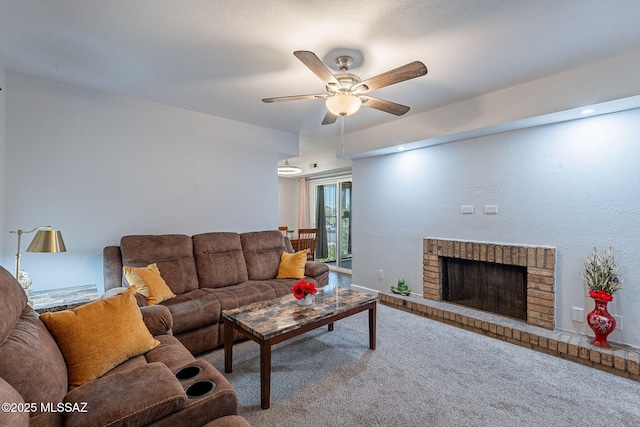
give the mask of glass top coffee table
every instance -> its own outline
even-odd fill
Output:
[[[340,287],[326,286],[315,295],[315,303],[310,306],[299,306],[292,294],[275,299],[251,304],[234,309],[223,311],[225,373],[232,373],[233,335],[234,330],[260,345],[260,364],[261,406],[263,410],[269,408],[270,404],[271,346],[325,325],[332,331],[334,322],[365,310],[369,310],[369,349],[376,350],[376,308],[377,296]]]

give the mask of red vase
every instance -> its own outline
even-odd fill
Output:
[[[590,327],[594,332],[595,338],[592,342],[594,345],[607,348],[612,347],[608,344],[607,339],[608,335],[615,329],[616,323],[615,318],[608,312],[607,307],[609,301],[605,301],[594,298],[595,306],[594,310],[587,314],[587,321]]]

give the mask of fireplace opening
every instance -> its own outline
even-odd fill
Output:
[[[527,320],[527,267],[445,257],[441,257],[442,267],[442,299],[472,308],[520,319]]]

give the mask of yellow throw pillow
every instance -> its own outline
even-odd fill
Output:
[[[305,271],[305,266],[307,259],[307,251],[305,250],[292,254],[285,252],[282,253],[277,276],[278,279],[303,279]]]
[[[124,266],[123,272],[130,286],[136,286],[139,293],[144,296],[148,305],[154,305],[166,300],[176,297],[169,287],[161,276],[157,266],[154,262],[146,267],[137,268]]]
[[[75,309],[41,314],[40,318],[55,339],[64,357],[68,372],[69,388],[73,389],[99,377],[130,358],[143,354],[157,346],[159,342],[150,333],[143,321],[142,314],[135,300],[136,287],[131,287],[122,293],[114,296],[85,304]]]

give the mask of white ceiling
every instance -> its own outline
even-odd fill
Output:
[[[147,100],[316,138],[335,136],[340,122],[325,127],[320,124],[325,112],[323,100],[309,100],[270,104],[261,103],[261,98],[324,92],[324,84],[291,53],[296,50],[311,50],[331,67],[338,52],[353,52],[357,65],[352,71],[365,79],[418,59],[427,64],[428,75],[376,91],[371,95],[411,106],[410,115],[640,49],[640,0],[339,0],[0,0],[0,53],[7,69]],[[365,108],[345,121],[346,133],[395,120],[396,116]]]

